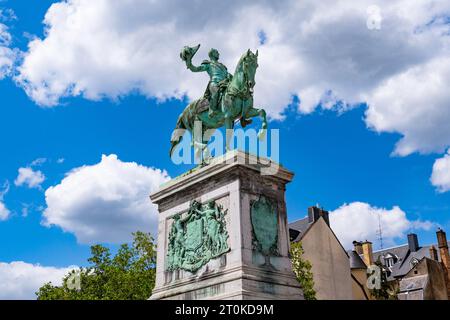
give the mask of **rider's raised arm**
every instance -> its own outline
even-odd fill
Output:
[[[207,71],[209,66],[209,61],[205,61],[199,66],[195,66],[193,65],[191,60],[187,60],[186,63],[188,69],[194,72],[200,72]]]

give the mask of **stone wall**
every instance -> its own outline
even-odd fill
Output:
[[[239,152],[225,155],[227,161],[214,160],[215,162],[174,179],[150,197],[157,204],[160,213],[158,230],[157,265],[156,285],[151,299],[302,299],[303,295],[292,271],[288,255],[289,247],[285,199],[285,186],[292,178],[293,174],[283,168],[275,175],[261,175],[261,166],[247,160],[249,155]],[[168,236],[175,215],[185,215],[194,199],[203,204],[214,201],[226,210],[225,220],[230,251],[211,261],[193,273],[185,270],[168,271],[167,266]],[[251,204],[258,200],[262,195],[274,205],[277,222],[276,254],[264,255],[256,248],[251,218]]]

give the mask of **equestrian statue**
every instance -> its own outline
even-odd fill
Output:
[[[258,109],[253,107],[253,89],[255,85],[255,75],[258,64],[258,50],[254,54],[249,48],[241,57],[233,75],[229,73],[225,65],[219,62],[219,52],[215,48],[209,51],[209,60],[205,60],[198,66],[192,65],[192,59],[201,45],[193,47],[184,47],[180,54],[181,59],[186,63],[186,67],[193,72],[205,72],[209,75],[210,79],[203,97],[192,102],[186,107],[179,117],[175,129],[181,129],[188,130],[193,136],[193,145],[198,150],[205,153],[209,138],[205,136],[205,132],[212,129],[218,129],[224,126],[228,135],[233,129],[236,122],[240,122],[241,126],[245,127],[252,122],[251,118],[259,116],[262,120],[262,125],[259,135],[260,139],[264,134],[267,127],[266,113],[264,109]],[[171,143],[170,155],[171,157],[175,148],[181,141],[182,136],[173,135]],[[195,136],[194,129],[196,122],[201,122],[201,134]],[[229,150],[229,138],[225,147]]]

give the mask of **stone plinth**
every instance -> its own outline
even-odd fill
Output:
[[[209,165],[197,168],[163,185],[159,191],[151,195],[151,200],[157,205],[160,214],[158,229],[156,283],[151,299],[303,299],[303,294],[291,269],[291,264],[288,258],[289,244],[285,199],[285,185],[292,180],[293,174],[280,166],[275,174],[267,175],[267,160],[261,162],[255,157],[239,151],[233,151],[213,160]],[[169,236],[175,216],[186,217],[193,199],[203,204],[213,201],[225,212],[223,220],[228,236],[226,240],[229,248],[227,252],[211,260],[193,273],[182,269],[170,270],[168,253],[169,247]],[[275,226],[276,237],[270,250],[264,247],[266,239],[262,239],[266,232],[271,237],[270,225]],[[265,225],[264,214],[268,214],[269,220],[273,217],[274,223]],[[263,197],[265,202],[260,202]]]

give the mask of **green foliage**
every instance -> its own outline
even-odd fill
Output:
[[[380,260],[378,260],[374,262],[375,265],[380,268],[381,272],[380,274],[381,276],[380,288],[379,289],[373,288],[375,289],[370,290],[372,296],[377,300],[398,300],[397,296],[398,290],[394,290],[392,285],[388,282],[387,275],[386,271]]]
[[[116,255],[112,257],[109,249],[101,245],[95,245],[91,247],[91,256],[88,260],[90,264],[89,267],[71,271],[63,280],[62,287],[54,286],[50,283],[45,284],[36,293],[38,300],[143,300],[149,298],[155,283],[156,247],[150,234],[139,232],[133,233],[134,240],[132,245],[122,244]],[[73,285],[73,275],[79,276],[80,281],[79,290]]]
[[[295,275],[303,290],[305,300],[316,300],[316,293],[314,289],[314,285],[313,274],[311,270],[312,266],[310,262],[302,258],[304,251],[300,242],[291,243],[290,255],[291,257],[292,267]]]

